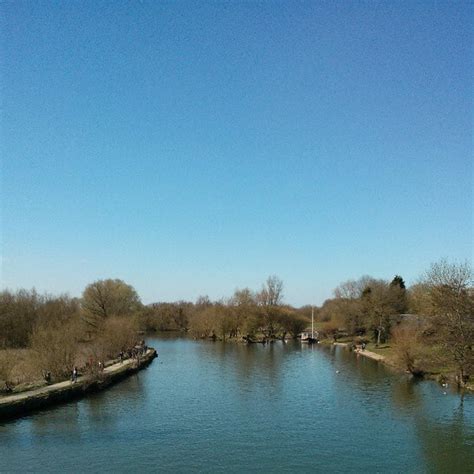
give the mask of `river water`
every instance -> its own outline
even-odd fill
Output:
[[[158,349],[159,357],[144,371],[103,392],[14,421],[0,424],[0,472],[240,472],[353,472],[474,473],[474,395],[461,398],[455,390],[444,389],[434,382],[412,382],[405,375],[392,373],[381,365],[339,347],[303,346],[297,343],[246,346],[232,343],[194,341],[186,338],[149,339],[148,343]]]

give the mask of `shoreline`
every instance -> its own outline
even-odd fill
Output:
[[[357,349],[350,352],[354,352],[357,356],[361,355],[365,357],[382,363],[388,368],[397,372],[402,373],[408,373],[396,365],[386,357],[380,354],[366,350]],[[427,373],[421,377],[421,380],[428,380],[435,381],[440,384],[436,374]],[[468,384],[463,387],[457,388],[460,390],[464,390],[468,392],[474,392],[474,384]],[[344,343],[336,342],[331,345],[350,348],[350,343]],[[450,383],[455,383],[454,379],[450,376]]]
[[[148,366],[158,355],[156,350],[152,348],[148,348],[147,353],[143,355],[139,363],[134,359],[129,359],[111,365],[105,368],[100,377],[95,377],[88,375],[81,376],[74,382],[67,380],[36,389],[0,397],[0,421],[18,418],[26,416],[35,411],[52,406],[78,399],[83,397],[90,393],[101,391]]]
[[[373,360],[383,362],[388,365],[392,366],[392,365],[388,363],[386,357],[380,354],[364,349],[365,350],[356,349],[351,352],[362,355]],[[349,343],[342,343],[336,342],[332,344],[335,346],[349,347]]]

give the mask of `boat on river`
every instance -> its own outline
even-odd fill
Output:
[[[313,344],[318,342],[318,339],[308,332],[305,332],[301,333],[301,343],[304,343]]]
[[[301,343],[306,343],[311,344],[318,343],[318,333],[314,331],[314,310],[312,307],[312,317],[311,334],[308,332],[302,332],[301,335]]]

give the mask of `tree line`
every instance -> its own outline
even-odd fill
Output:
[[[418,375],[436,372],[455,372],[459,385],[464,385],[474,370],[474,296],[472,268],[469,263],[455,264],[442,260],[435,263],[410,287],[406,288],[403,278],[397,275],[390,281],[375,279],[367,276],[344,282],[334,290],[334,298],[326,300],[318,312],[318,321],[337,338],[343,331],[356,340],[373,341],[375,346],[389,342],[394,351],[394,361],[413,374]]]
[[[91,360],[113,357],[136,339],[139,332],[168,331],[183,331],[197,338],[240,339],[249,342],[262,342],[297,336],[310,325],[311,305],[296,308],[284,303],[284,285],[280,278],[274,275],[268,277],[259,290],[236,289],[231,296],[217,301],[201,296],[194,302],[160,302],[144,306],[135,289],[124,281],[116,279],[99,280],[87,285],[80,297],[41,295],[34,290],[4,291],[0,292],[0,381],[11,377],[13,360],[5,362],[12,350],[28,350],[37,374],[47,367],[58,380],[66,375],[78,359]],[[467,380],[473,369],[474,307],[471,267],[467,264],[455,264],[441,261],[434,264],[415,284],[408,288],[401,276],[397,275],[388,281],[367,276],[343,282],[334,291],[334,296],[313,309],[320,337],[332,340],[371,341],[376,345],[393,343],[399,363],[414,374],[428,372],[435,366],[447,366],[456,372],[461,382]]]
[[[54,296],[46,294],[42,296],[34,290],[21,290],[14,292],[5,290],[0,293],[0,390],[5,389],[9,390],[16,385],[28,385],[37,380],[59,381],[68,378],[75,366],[81,367],[82,372],[98,376],[100,364],[110,359],[116,358],[121,351],[127,350],[137,343],[139,327],[135,314],[141,303],[134,289],[120,280],[103,280],[87,286],[81,298],[73,298],[67,295]],[[101,306],[106,313],[101,313],[97,310]]]
[[[227,340],[233,338],[243,338],[248,341],[267,341],[288,336],[295,337],[308,325],[308,319],[301,311],[283,303],[283,281],[275,275],[268,277],[260,290],[255,291],[248,288],[236,289],[232,296],[216,301],[211,301],[208,296],[201,296],[197,298],[196,302],[160,303],[151,304],[143,310],[139,317],[142,327],[148,331],[179,330],[185,331],[197,338],[206,338]]]

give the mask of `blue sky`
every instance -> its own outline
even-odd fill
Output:
[[[277,274],[285,283],[285,300],[293,305],[321,304],[339,282],[366,274],[389,279],[400,273],[409,284],[440,257],[461,261],[473,258],[472,79],[472,2],[108,2],[96,1],[74,2],[15,1],[1,3],[2,187],[2,288],[23,287],[78,296],[87,284],[99,278],[121,278],[134,286],[145,302],[188,299],[207,293],[213,300],[231,294],[237,286],[258,289],[269,274]]]

